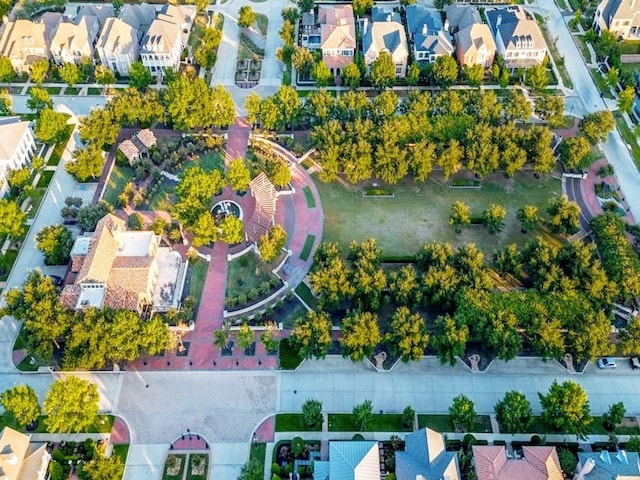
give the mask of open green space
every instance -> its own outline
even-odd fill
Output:
[[[262,58],[264,57],[264,51],[256,46],[247,36],[244,32],[241,32],[239,40],[237,60],[244,60],[255,59],[256,56]]]
[[[188,45],[195,49],[200,46],[201,41],[203,34],[204,28],[206,27],[208,20],[208,15],[200,13],[196,16],[193,22],[188,41]]]
[[[620,53],[623,54],[636,54],[640,53],[640,41],[636,40],[627,40],[619,43]]]
[[[38,187],[46,188],[49,184],[55,172],[54,170],[45,170],[43,171],[42,171],[39,179],[36,185]]]
[[[87,95],[102,95],[103,90],[104,90],[103,88],[89,87],[87,90]]]
[[[300,283],[295,290],[296,293],[310,308],[315,309],[318,304],[318,300],[313,294],[309,287],[304,283]]]
[[[522,234],[516,216],[518,208],[524,205],[535,205],[543,215],[548,199],[559,195],[561,190],[561,180],[546,176],[536,179],[531,172],[519,172],[511,180],[497,173],[484,180],[480,189],[448,188],[449,182],[436,175],[421,185],[407,179],[394,187],[395,198],[363,197],[361,191],[355,188],[346,188],[339,182],[325,183],[317,182],[325,216],[323,242],[339,242],[345,246],[354,240],[361,242],[369,238],[376,238],[378,246],[382,247],[384,256],[411,256],[426,242],[443,241],[458,247],[473,241],[488,255],[498,247],[512,243],[522,245],[539,234],[541,230]],[[484,226],[468,227],[457,235],[448,223],[451,207],[456,200],[461,200],[471,208],[472,216],[479,216],[492,203],[501,204],[507,211],[504,231],[491,235]]]
[[[76,96],[79,94],[80,90],[80,88],[74,87],[67,87],[64,92],[64,95],[75,96]]]
[[[637,73],[640,69],[640,63],[623,63],[620,68],[622,72]]]
[[[116,444],[118,445],[113,445],[113,455],[119,456],[123,464],[126,464],[126,462],[130,445],[128,444]]]
[[[294,432],[321,431],[321,424],[315,428],[310,428],[304,423],[302,414],[294,413],[286,413],[282,414],[277,414],[275,421],[275,432]]]
[[[115,206],[117,205],[118,196],[122,193],[125,185],[133,179],[134,172],[133,168],[126,166],[120,166],[116,164],[113,169],[108,181],[106,189],[103,198],[107,202]]]
[[[366,431],[379,432],[399,432],[412,431],[412,428],[407,428],[402,425],[402,414],[374,414],[372,420],[371,424]],[[329,427],[329,431],[344,432],[355,432],[359,431],[355,424],[353,415],[349,414],[328,414]]]
[[[216,169],[224,172],[224,157],[222,153],[218,152],[213,152],[201,156],[193,162],[188,164],[188,166],[195,165],[199,166],[204,170],[208,172]]]
[[[282,324],[284,329],[293,329],[295,324],[296,320],[306,315],[308,311],[302,303],[297,299],[295,298],[289,301],[294,301],[296,305],[295,308],[289,311],[284,315],[278,317],[278,319]]]
[[[44,197],[46,193],[46,187],[36,187],[32,192],[30,196],[30,206],[27,212],[27,218],[34,218]]]
[[[182,480],[184,471],[186,466],[187,456],[186,454],[169,454],[165,463],[163,475],[163,480]]]
[[[423,428],[427,427],[440,432],[454,432],[454,427],[449,415],[439,414],[441,415],[433,414],[418,414],[418,420],[419,428]],[[492,432],[490,417],[489,415],[477,415],[472,432],[475,433],[483,433]]]
[[[308,208],[315,208],[316,204],[315,199],[312,192],[310,187],[306,185],[303,189]]]
[[[149,209],[156,211],[169,211],[174,203],[173,197],[176,183],[163,177],[156,192],[153,195],[149,201]]]
[[[308,234],[306,238],[305,243],[302,250],[300,254],[300,258],[305,261],[307,260],[313,247],[314,242],[316,237],[313,235]]]
[[[228,264],[227,285],[226,294],[227,298],[236,296],[241,294],[245,294],[250,290],[258,288],[265,282],[271,281],[275,276],[271,273],[272,265],[265,263],[255,252],[251,251],[233,260]]]
[[[90,426],[87,430],[80,432],[69,432],[72,433],[89,433],[93,434],[102,433],[110,433],[112,429],[115,418],[113,415],[98,415],[96,422]],[[37,425],[36,429],[28,433],[55,433],[48,431],[46,423],[46,415],[40,415],[37,420]],[[13,423],[9,423],[5,417],[6,416],[0,416],[0,430],[6,426],[10,426],[15,429],[27,434],[26,430]]]
[[[75,126],[73,125],[67,125],[65,131],[65,135],[63,141],[56,144],[50,157],[47,163],[48,166],[57,166],[59,163]]]
[[[614,115],[618,129],[624,141],[629,147],[631,150],[633,159],[637,167],[640,169],[640,146],[639,146],[635,135],[633,131],[629,127],[623,117],[618,113],[614,113]]]
[[[201,298],[208,270],[209,264],[208,262],[200,258],[198,258],[191,266],[191,276],[189,284],[188,295],[194,298],[198,303]]]

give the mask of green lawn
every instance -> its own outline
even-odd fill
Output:
[[[126,464],[126,462],[130,445],[128,444],[119,444],[113,446],[113,454],[121,458],[123,464]]]
[[[295,309],[284,315],[279,316],[278,320],[283,324],[283,329],[294,329],[295,321],[300,318],[306,316],[308,310],[302,304],[299,300],[295,298],[289,301],[295,301],[297,305]]]
[[[63,141],[56,144],[52,153],[47,163],[48,166],[57,166],[59,163],[66,147],[70,137],[74,129],[74,125],[66,125],[65,135]]]
[[[46,188],[49,184],[55,172],[56,171],[50,170],[45,170],[41,172],[41,175],[37,183],[37,187],[39,187]]]
[[[114,206],[117,206],[117,201],[118,197],[122,192],[125,185],[133,180],[134,171],[132,167],[115,165],[114,167],[108,181],[107,187],[104,194],[103,199],[107,202]]]
[[[209,265],[208,261],[198,258],[194,264],[192,264],[192,272],[190,281],[188,294],[192,297],[199,303],[203,291]]]
[[[204,170],[208,172],[216,169],[224,172],[224,157],[222,153],[218,152],[214,152],[206,155],[201,155],[199,159],[192,163],[199,166]]]
[[[87,94],[90,95],[102,95],[102,93],[104,89],[102,88],[89,87],[87,90]]]
[[[630,147],[632,152],[632,156],[637,167],[640,169],[640,147],[638,144],[636,137],[634,133],[628,126],[623,117],[620,114],[616,113],[614,115],[618,129],[625,143]]]
[[[182,480],[184,471],[185,470],[187,457],[186,454],[169,454],[166,459],[162,480]],[[176,469],[176,474],[173,475],[169,475],[170,465],[175,462],[176,466],[179,461],[179,469]]]
[[[316,238],[315,235],[307,235],[303,248],[300,254],[300,258],[305,261],[308,259],[310,253]]]
[[[208,18],[206,14],[200,14],[196,16],[193,23],[188,41],[188,45],[195,49],[200,46],[201,40],[203,33],[205,27],[208,21]]]
[[[640,70],[640,63],[625,63],[621,65],[621,71],[624,72],[634,73]]]
[[[264,282],[270,281],[275,276],[271,273],[272,265],[267,264],[252,251],[233,260],[228,264],[227,285],[226,294],[227,298],[236,296],[258,287]]]
[[[255,460],[259,462],[263,467],[263,476],[264,472],[266,457],[266,443],[252,443],[250,449],[250,455],[249,460]],[[275,448],[274,451],[275,454]]]
[[[455,430],[449,415],[419,414],[418,419],[419,428],[423,428],[428,427],[439,432],[451,432]],[[490,418],[488,415],[477,415],[472,434],[473,433],[486,433],[492,431],[491,427]]]
[[[156,192],[154,193],[149,202],[149,209],[156,211],[169,211],[173,205],[173,197],[176,183],[163,177]]]
[[[309,186],[305,186],[303,189],[308,208],[315,208],[316,206],[315,197],[314,199],[313,193],[310,188]]]
[[[36,187],[33,191],[32,195],[30,197],[31,199],[30,208],[27,215],[27,218],[34,218],[43,199],[46,192],[46,187]]]
[[[313,294],[309,288],[305,283],[300,283],[295,290],[296,293],[307,305],[313,309],[317,306],[318,300]]]
[[[640,41],[634,40],[626,40],[618,44],[620,48],[620,54],[636,54],[640,53]]]
[[[594,69],[589,69],[590,73],[596,84],[598,88],[605,98],[610,99],[615,99],[609,88],[604,77]]]
[[[304,423],[302,414],[290,413],[292,414],[277,414],[275,422],[275,432],[294,432],[298,431],[302,432],[313,431],[321,431],[321,425],[315,428],[310,428]]]
[[[395,432],[412,431],[412,428],[407,428],[402,425],[402,414],[374,414],[372,423],[366,431],[379,432]],[[328,418],[329,422],[329,431],[344,432],[355,432],[359,431],[354,422],[352,414],[329,414]]]
[[[75,87],[67,87],[65,90],[64,95],[76,96],[79,94],[80,90],[79,88]]]
[[[206,480],[207,478],[209,462],[209,454],[189,454],[189,461],[187,473],[186,480]],[[193,473],[193,468],[197,466],[202,466],[204,462],[204,468],[201,474]]]
[[[258,13],[256,13],[256,18],[255,25],[262,36],[266,36],[267,35],[268,23],[268,17],[265,15]]]
[[[361,192],[354,188],[349,190],[337,182],[328,183],[317,182],[325,216],[323,241],[339,242],[345,247],[353,240],[360,241],[375,237],[385,256],[412,256],[423,243],[433,241],[446,241],[458,246],[474,242],[489,255],[498,247],[511,243],[524,244],[540,232],[533,232],[523,235],[516,217],[517,209],[526,204],[536,205],[542,215],[549,198],[560,194],[561,181],[550,177],[535,179],[532,173],[519,173],[512,179],[506,179],[502,174],[495,174],[482,181],[482,189],[448,189],[448,182],[436,175],[421,185],[408,180],[394,187],[395,198],[363,197]],[[502,204],[508,212],[503,232],[491,235],[484,226],[469,227],[457,235],[448,224],[451,206],[458,199],[470,206],[473,216],[480,216],[490,203]]]

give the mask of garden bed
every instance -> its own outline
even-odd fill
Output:
[[[377,197],[394,198],[394,193],[393,189],[389,188],[379,187],[370,187],[364,189],[363,193],[363,197]]]
[[[271,272],[272,268],[277,265],[278,259],[270,264],[265,263],[253,250],[228,263],[227,286],[225,302],[225,306],[229,311],[239,310],[251,304],[256,303],[262,299],[266,298],[282,286],[282,281]]]
[[[163,474],[163,480],[182,480],[184,471],[186,466],[187,454],[169,454],[165,463]]]

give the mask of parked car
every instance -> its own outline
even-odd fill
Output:
[[[613,369],[617,368],[617,365],[615,359],[608,357],[604,357],[597,360],[597,364],[598,368],[603,369]]]
[[[63,282],[64,284],[64,280],[62,277],[55,275],[49,275],[49,276],[53,281],[56,287],[57,286],[62,286]]]
[[[630,359],[630,363],[633,370],[637,370],[640,369],[640,357],[633,357],[631,358]]]

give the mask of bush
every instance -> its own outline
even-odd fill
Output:
[[[300,437],[297,437],[293,438],[291,446],[292,446],[292,452],[295,457],[297,457],[301,455],[305,448],[305,444],[304,440]]]
[[[530,441],[532,445],[536,446],[541,445],[542,442],[540,437],[537,435],[533,435]]]
[[[471,446],[476,444],[477,441],[474,435],[473,435],[469,433],[464,435],[462,443],[465,448],[466,449],[467,449]]]
[[[302,361],[299,350],[288,338],[282,339],[279,344],[279,361],[280,369],[287,370],[293,370],[297,368]]]
[[[364,438],[362,434],[358,433],[357,433],[353,435],[352,440],[355,441],[364,441]]]
[[[274,462],[271,467],[271,470],[272,474],[277,475],[279,475],[280,471],[281,471],[280,466],[276,463]]]

